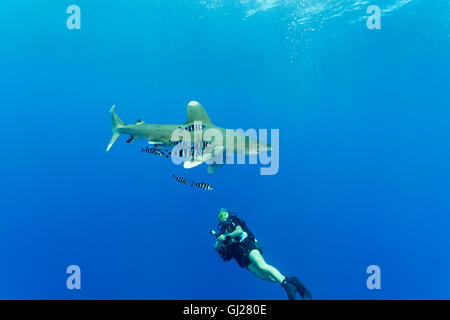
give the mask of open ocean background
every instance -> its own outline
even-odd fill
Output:
[[[230,208],[245,220],[263,246],[265,259],[287,275],[297,275],[310,289],[315,299],[450,299],[450,127],[450,54],[450,2],[446,0],[389,0],[367,1],[334,0],[184,1],[2,0],[0,4],[0,98],[2,139],[0,177],[0,299],[286,299],[279,285],[261,281],[233,262],[224,263],[213,250],[214,238],[207,232],[217,224],[216,211],[221,207]],[[260,165],[227,166],[210,176],[203,165],[187,171],[167,160],[139,152],[145,141],[127,144],[122,136],[108,153],[104,152],[111,136],[109,109],[115,103],[119,116],[128,124],[140,118],[149,123],[184,123],[187,105],[192,99],[202,103],[214,124],[228,128],[280,128],[280,167],[278,175],[260,176]],[[81,266],[81,291],[66,289],[66,267],[73,264]],[[382,8],[381,31],[366,28],[367,8],[372,3]],[[373,263],[381,268],[381,290],[366,289],[366,268]],[[212,192],[191,188],[171,180],[172,174],[210,183],[216,189]],[[81,8],[81,30],[68,30],[66,8],[74,3]]]

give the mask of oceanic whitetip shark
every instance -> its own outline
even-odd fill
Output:
[[[190,101],[187,107],[187,121],[182,124],[148,124],[138,118],[135,124],[127,125],[118,117],[114,106],[110,109],[112,130],[112,137],[106,151],[108,152],[117,139],[123,134],[127,134],[131,137],[127,140],[127,143],[138,140],[145,140],[157,147],[166,148],[176,146],[180,141],[180,136],[184,135],[190,141],[197,141],[194,136],[196,132],[201,131],[201,141],[209,141],[201,144],[208,148],[203,148],[201,156],[192,156],[184,161],[184,168],[192,168],[208,160],[216,159],[212,163],[208,165],[208,173],[215,173],[223,164],[223,157],[229,158],[231,155],[234,160],[234,155],[252,156],[274,149],[271,145],[259,141],[256,137],[251,137],[247,135],[241,130],[236,131],[215,126],[211,121],[208,115],[200,103],[194,101]],[[233,131],[233,136],[226,135]]]

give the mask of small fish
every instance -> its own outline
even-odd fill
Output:
[[[149,148],[147,145],[145,148],[141,148],[141,152],[145,152],[149,154],[154,154],[152,155],[163,157],[168,158],[168,157],[170,153],[166,154],[157,148]]]
[[[186,178],[182,177],[178,177],[173,174],[172,175],[172,179],[174,179],[183,184],[189,184],[189,182]]]
[[[192,181],[191,186],[191,187],[194,186],[201,189],[208,190],[213,190],[213,187],[210,185],[206,183],[202,182],[198,182]]]
[[[203,140],[202,145],[204,149],[206,148],[210,148],[214,146],[213,143],[212,143],[208,141],[204,141]]]
[[[205,125],[201,124],[203,125],[197,124],[193,124],[189,126],[184,128],[186,130],[189,132],[195,131],[202,130],[205,128]]]

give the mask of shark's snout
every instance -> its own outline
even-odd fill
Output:
[[[259,151],[261,152],[274,151],[275,149],[272,145],[264,143],[265,142],[260,142],[259,145]]]

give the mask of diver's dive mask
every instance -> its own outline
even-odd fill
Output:
[[[229,215],[229,211],[223,208],[222,207],[219,211],[218,216],[218,218],[220,222],[224,222],[228,219]]]

